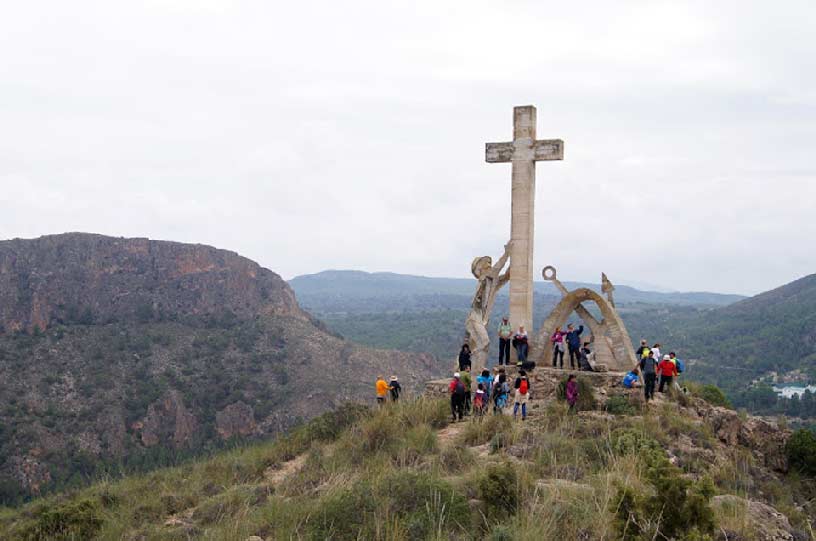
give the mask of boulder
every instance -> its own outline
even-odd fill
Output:
[[[764,541],[795,541],[791,525],[787,517],[769,505],[760,502],[752,501],[732,495],[721,495],[713,497],[711,503],[712,508],[719,511],[743,513],[746,521],[746,530],[751,532],[754,538]]]

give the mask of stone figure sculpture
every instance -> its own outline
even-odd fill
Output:
[[[636,364],[635,354],[628,333],[623,322],[615,309],[612,293],[614,287],[605,274],[601,273],[602,292],[606,294],[607,298],[588,288],[581,288],[570,291],[558,280],[555,267],[549,266],[543,269],[542,274],[544,279],[553,283],[561,293],[563,298],[552,311],[543,324],[536,339],[536,354],[533,360],[540,366],[550,366],[552,362],[552,349],[549,345],[549,339],[556,327],[564,327],[571,313],[575,312],[584,322],[590,328],[595,361],[600,368],[615,371],[628,371]],[[603,318],[599,321],[581,304],[586,301],[595,302]]]
[[[465,339],[470,348],[473,373],[479,374],[486,364],[490,340],[487,328],[497,293],[510,279],[510,271],[502,272],[509,259],[512,243],[508,242],[505,246],[504,252],[494,266],[491,256],[484,256],[475,258],[472,263],[471,270],[478,283],[477,289],[472,301],[471,310],[465,322]]]

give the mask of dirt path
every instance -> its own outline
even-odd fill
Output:
[[[278,484],[291,474],[292,474],[300,470],[303,466],[306,460],[306,453],[303,453],[295,458],[280,465],[280,468],[269,468],[263,473],[268,483],[273,484]]]

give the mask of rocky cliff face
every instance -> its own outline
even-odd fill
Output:
[[[235,254],[205,246],[77,234],[0,242],[0,417],[0,503],[53,487],[74,484],[108,467],[145,468],[216,446],[227,439],[272,435],[349,400],[372,400],[374,379],[379,375],[397,374],[409,390],[437,374],[437,364],[431,356],[363,348],[325,332],[320,324],[300,309],[290,288],[273,272]]]
[[[245,318],[271,314],[306,318],[298,306],[293,292],[277,274],[234,253],[206,246],[140,239],[128,239],[76,233],[43,237],[31,240],[0,241],[0,332],[45,330],[54,324],[127,322],[229,313]]]

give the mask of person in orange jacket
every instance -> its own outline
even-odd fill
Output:
[[[671,390],[673,378],[674,376],[678,375],[676,364],[671,361],[670,355],[664,355],[662,360],[658,366],[658,372],[661,376],[658,392],[664,393],[664,386],[667,386],[669,390]]]
[[[376,396],[378,405],[382,406],[385,403],[387,394],[389,390],[389,385],[382,376],[378,376],[376,383]]]

